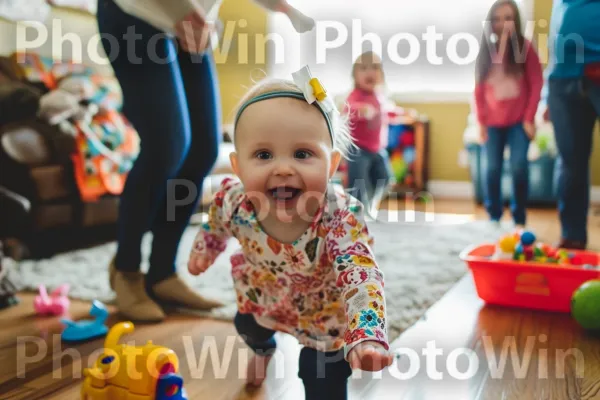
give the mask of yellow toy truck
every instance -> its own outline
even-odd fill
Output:
[[[81,400],[188,400],[183,385],[183,378],[178,374],[179,368],[179,361],[175,352],[168,348],[155,345],[149,340],[144,346],[132,346],[119,343],[120,338],[125,334],[133,332],[135,326],[130,322],[121,322],[112,327],[105,340],[105,347],[103,353],[96,361],[93,367],[84,369],[85,378],[82,385],[81,394]]]

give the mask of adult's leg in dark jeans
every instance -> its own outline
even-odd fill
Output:
[[[353,374],[349,364],[344,358],[343,351],[331,352],[320,352],[314,349],[307,347],[303,347],[300,353],[299,364],[299,376],[303,382],[305,390],[305,400],[346,400],[348,395],[348,378]]]
[[[174,274],[176,269],[175,262],[180,240],[193,214],[202,195],[202,184],[217,159],[221,133],[221,107],[216,69],[211,55],[194,55],[181,51],[178,56],[186,98],[191,130],[191,144],[185,160],[177,174],[168,184],[169,189],[152,227],[153,243],[149,270],[147,276],[148,284],[153,284],[165,279]]]
[[[591,153],[593,128],[597,115],[588,93],[584,90],[584,85],[581,79],[549,80],[548,107],[554,130],[559,156],[558,183],[558,206],[561,225],[561,231],[562,239],[585,246],[587,242],[587,222],[589,203],[590,180],[589,163]]]
[[[485,147],[487,162],[487,168],[485,172],[485,195],[484,204],[491,219],[498,222],[501,218],[503,213],[503,202],[501,188],[501,182],[503,170],[504,158],[504,149],[506,144],[507,136],[505,128],[488,127],[488,138]]]
[[[519,123],[507,129],[507,139],[510,150],[510,163],[512,179],[512,195],[511,210],[515,225],[525,225],[526,221],[526,211],[528,196],[529,172],[529,163],[527,158],[530,141],[521,123]]]
[[[123,112],[138,132],[141,142],[141,149],[138,157],[129,173],[125,187],[121,196],[118,226],[118,249],[115,261],[116,269],[124,271],[138,271],[141,261],[141,243],[143,235],[149,230],[166,194],[167,182],[177,174],[187,154],[190,144],[189,113],[175,46],[172,40],[148,24],[123,12],[111,0],[104,0],[99,3],[98,18],[100,33],[113,36],[110,40],[102,39],[109,58],[113,50],[118,55],[110,61],[123,93]],[[124,39],[126,33],[129,40]]]
[[[141,148],[138,157],[129,173],[125,187],[121,195],[117,236],[118,246],[117,253],[110,267],[109,281],[116,294],[116,303],[119,310],[126,318],[144,321],[158,321],[164,319],[165,313],[149,296],[146,290],[144,277],[140,271],[142,237],[149,230],[166,194],[167,181],[178,172],[186,156],[190,143],[189,116],[175,46],[173,40],[146,23],[125,13],[111,0],[100,0],[97,17],[103,44],[123,93],[123,112],[136,128],[141,141]]]

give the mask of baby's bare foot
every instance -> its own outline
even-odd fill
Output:
[[[273,355],[266,356],[254,355],[249,362],[247,370],[247,382],[246,382],[248,386],[259,387],[261,386],[266,377],[266,373],[269,362]]]

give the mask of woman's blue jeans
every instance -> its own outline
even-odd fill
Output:
[[[561,224],[562,238],[567,240],[587,243],[587,227],[588,211],[590,204],[590,160],[592,148],[594,126],[600,114],[600,84],[594,83],[586,78],[574,78],[572,79],[551,79],[548,83],[548,105],[550,115],[554,128],[559,157],[557,184],[558,194],[558,205]]]
[[[510,170],[512,178],[512,190],[511,211],[515,224],[525,225],[526,221],[526,208],[528,196],[529,171],[527,157],[530,141],[524,130],[522,122],[508,127],[488,127],[488,137],[485,147],[487,160],[485,202],[484,203],[489,215],[492,220],[499,221],[503,215],[504,204],[501,187],[503,171],[505,146],[509,145],[510,155]]]
[[[147,282],[151,284],[167,278],[175,272],[175,260],[180,240],[201,197],[202,183],[216,161],[220,139],[221,119],[220,97],[215,65],[210,55],[193,55],[179,49],[177,41],[143,21],[123,12],[112,0],[99,0],[97,20],[103,46],[123,92],[123,112],[136,129],[141,141],[140,153],[129,175],[121,197],[118,226],[118,247],[115,264],[118,269],[126,271],[137,271],[141,263],[141,242],[145,233],[151,230],[153,238]]]

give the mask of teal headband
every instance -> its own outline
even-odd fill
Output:
[[[275,92],[270,92],[259,95],[252,98],[245,102],[240,108],[236,116],[235,120],[234,127],[237,126],[238,121],[243,111],[250,105],[260,101],[269,99],[273,98],[286,97],[299,99],[305,101],[307,101],[303,93],[292,91],[279,91]],[[333,130],[332,123],[329,116],[322,107],[318,101],[312,102],[325,118],[332,141],[333,143]]]

